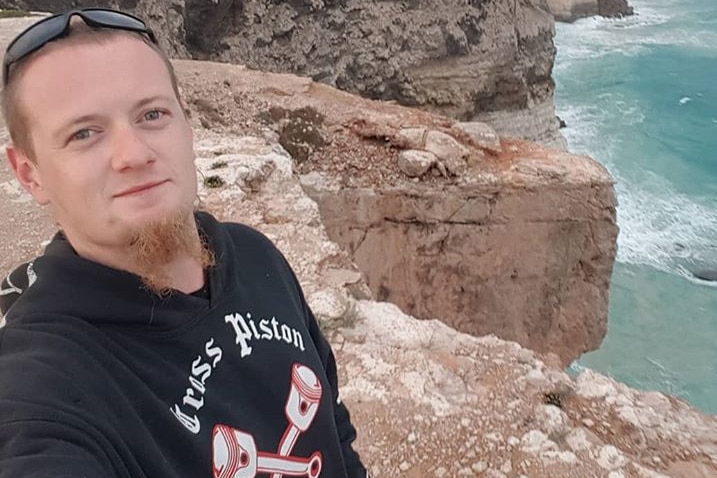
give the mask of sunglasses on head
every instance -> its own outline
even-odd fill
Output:
[[[90,27],[126,30],[145,34],[153,43],[157,43],[156,37],[149,27],[140,19],[131,15],[114,10],[98,8],[85,8],[71,11],[47,17],[31,26],[18,35],[7,47],[3,63],[3,84],[7,85],[12,65],[38,50],[51,41],[67,36],[70,32],[70,23],[73,16],[77,15]]]

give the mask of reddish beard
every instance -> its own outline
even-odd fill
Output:
[[[147,289],[160,296],[166,296],[172,293],[172,279],[166,272],[166,266],[178,258],[187,257],[198,260],[205,270],[215,264],[215,257],[204,236],[199,232],[193,216],[185,213],[181,213],[153,222],[144,225],[133,234],[130,245],[134,260],[135,272],[139,275]]]

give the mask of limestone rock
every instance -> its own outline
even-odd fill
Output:
[[[598,15],[598,0],[546,0],[548,10],[555,17],[556,21],[567,22],[574,22],[576,19]]]
[[[526,374],[546,366],[538,359],[533,366],[519,362],[520,347],[492,338],[478,338],[456,333],[436,321],[416,321],[388,304],[363,301],[356,304],[356,323],[351,331],[342,331],[341,348],[338,357],[345,383],[342,388],[342,396],[352,407],[352,416],[360,426],[357,445],[364,457],[380,456],[370,467],[372,475],[427,476],[474,476],[481,473],[491,476],[529,476],[534,478],[603,477],[664,477],[667,470],[661,463],[681,462],[669,469],[717,473],[717,457],[699,463],[693,458],[679,458],[684,452],[690,457],[705,456],[717,438],[717,418],[674,406],[664,415],[670,422],[660,440],[653,442],[647,455],[615,416],[615,408],[598,400],[569,399],[560,408],[538,404],[544,395],[540,391],[520,392],[517,385]],[[603,417],[599,436],[580,427],[581,419],[596,413]],[[616,384],[617,395],[628,394],[631,402],[651,400],[640,392]],[[702,431],[690,429],[694,419],[703,420]],[[536,407],[545,418],[536,420]],[[662,457],[659,464],[650,458],[656,455]],[[699,478],[700,474],[673,475]],[[405,471],[395,471],[402,463]],[[546,375],[552,375],[553,369],[546,369]]]
[[[456,123],[452,128],[456,133],[465,135],[472,144],[478,147],[496,154],[502,153],[502,149],[499,136],[492,127],[484,123],[478,122],[464,122]]]
[[[578,19],[597,15],[610,18],[622,17],[634,14],[633,8],[629,5],[627,0],[542,0],[539,4],[554,16],[556,21],[567,22],[573,22]]]
[[[426,173],[435,163],[436,165],[437,157],[433,153],[426,151],[410,150],[400,152],[398,159],[399,168],[409,177],[419,177]]]
[[[628,4],[627,0],[598,0],[598,14],[601,16],[611,18],[620,18],[626,16],[634,15],[634,9]]]
[[[469,154],[469,150],[448,134],[438,131],[429,131],[426,135],[424,149],[429,152],[434,154],[442,163],[452,175],[458,175],[463,173],[467,167],[467,163],[466,158]]]
[[[426,140],[427,130],[424,126],[419,128],[406,128],[402,129],[392,138],[394,143],[399,147],[407,149],[415,149],[419,150],[424,148]]]

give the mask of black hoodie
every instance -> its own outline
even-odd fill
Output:
[[[33,280],[6,313],[6,325],[0,329],[0,478],[60,477],[119,478],[303,476],[333,478],[365,477],[367,472],[350,446],[356,435],[346,407],[339,401],[334,357],[304,299],[302,291],[289,265],[267,238],[244,225],[218,223],[208,214],[198,213],[197,220],[215,252],[217,263],[208,273],[209,297],[175,291],[164,299],[146,291],[138,277],[79,257],[60,233],[29,269]]]

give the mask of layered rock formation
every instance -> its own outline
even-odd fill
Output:
[[[361,0],[289,2],[270,2],[266,0],[171,0],[167,2],[148,0],[62,0],[0,0],[0,7],[11,6],[54,12],[63,10],[70,4],[79,6],[94,5],[121,7],[147,19],[161,37],[163,45],[172,44],[171,53],[182,55],[187,49],[194,58],[218,60],[270,71],[296,73],[369,98],[395,101],[462,120],[488,121],[501,135],[525,138],[560,148],[566,147],[554,111],[552,69],[555,55],[552,18],[529,0],[506,2],[499,0],[468,2],[457,0],[425,0],[409,2],[368,2]]]
[[[610,18],[617,18],[634,14],[633,8],[628,4],[627,0],[541,0],[541,4],[554,16],[556,21],[567,22],[573,22],[578,19],[597,15]]]
[[[564,364],[599,346],[606,330],[609,279],[615,254],[615,200],[611,176],[593,160],[541,148],[533,144],[503,141],[474,123],[463,123],[390,104],[364,101],[312,81],[262,75],[228,66],[211,76],[192,63],[192,73],[206,84],[199,98],[200,122],[258,132],[263,128],[275,129],[278,141],[295,157],[304,187],[318,203],[330,237],[346,248],[364,273],[375,297],[395,303],[422,318],[440,318],[461,330],[475,334],[493,333],[543,352],[554,352]],[[407,166],[406,152],[428,158],[428,164]],[[215,103],[201,99],[202,95],[219,99]]]

